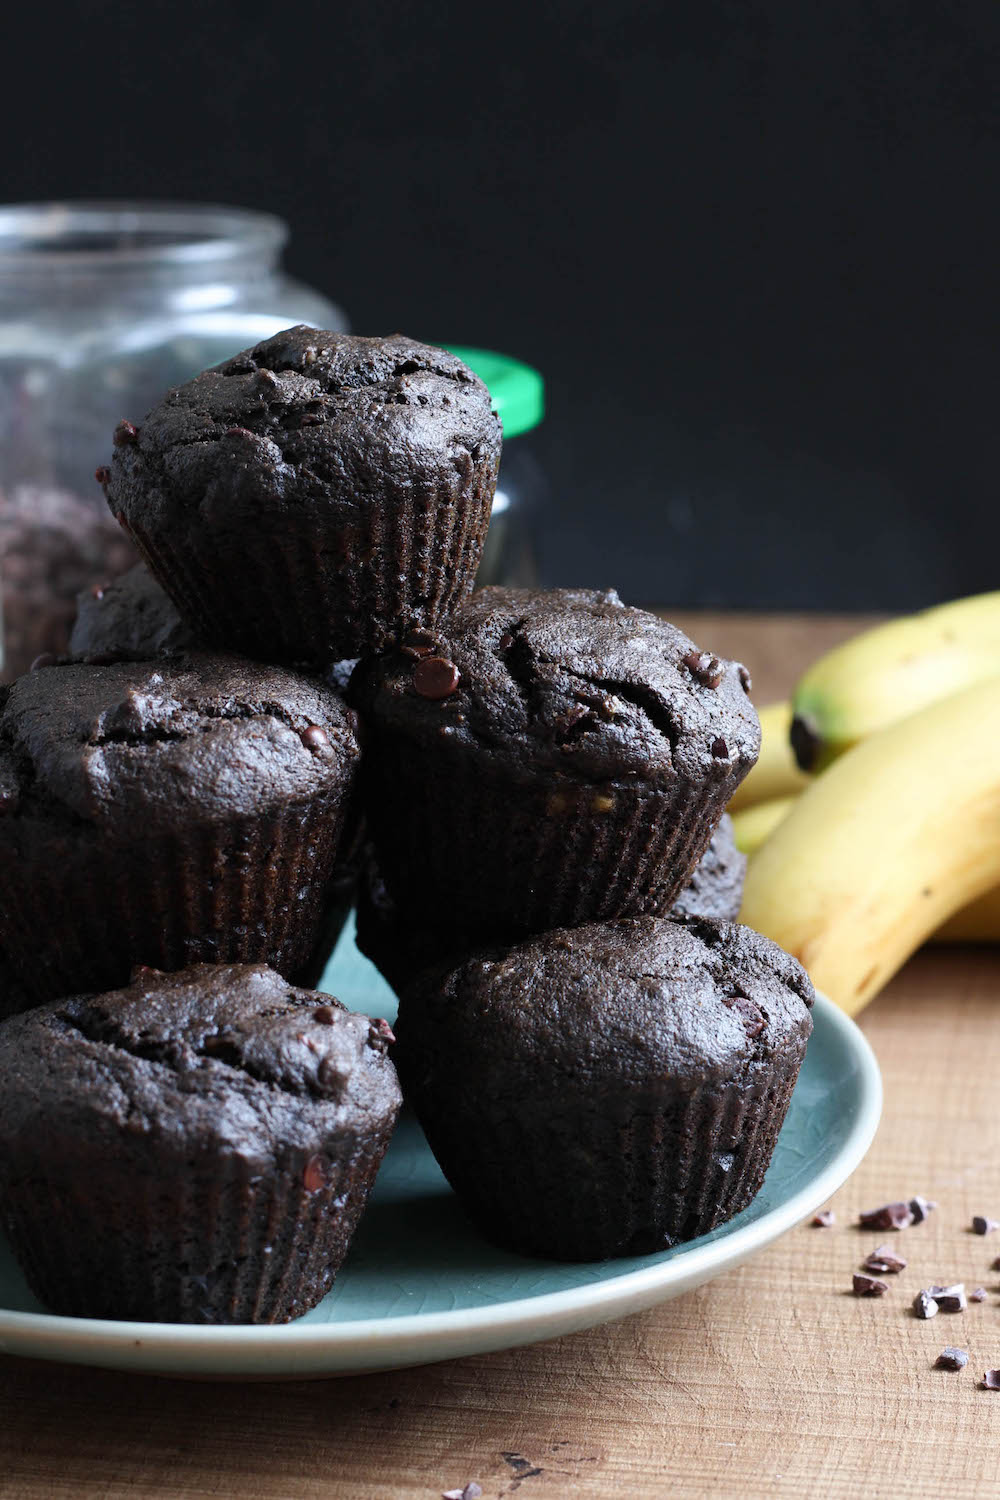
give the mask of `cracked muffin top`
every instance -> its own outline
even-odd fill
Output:
[[[174,604],[146,566],[139,563],[112,582],[82,591],[77,600],[77,617],[70,636],[69,651],[73,657],[86,660],[146,660],[196,648],[194,633],[182,620]]]
[[[501,428],[486,387],[456,356],[399,335],[374,338],[327,332],[301,325],[286,330],[170,391],[137,428],[125,421],[115,430],[113,463],[104,489],[113,512],[130,524],[168,526],[182,534],[205,519],[214,533],[231,524],[248,524],[254,513],[292,511],[307,505],[337,515],[361,509],[389,485],[409,494],[413,485],[443,486],[448,493],[463,482],[470,462],[500,462]]]
[[[700,651],[679,629],[648,612],[623,605],[616,592],[569,589],[540,591],[487,587],[471,596],[442,631],[415,630],[395,652],[361,665],[352,683],[352,698],[377,729],[436,739],[441,748],[475,747],[486,755],[517,756],[533,766],[588,780],[638,780],[658,783],[679,773],[688,777],[741,780],[755,763],[760,745],[760,724],[748,697],[750,679],[744,667]]]
[[[417,1067],[431,1037],[470,1072],[485,1097],[527,1091],[538,1078],[598,1078],[611,1074],[660,1087],[664,1079],[729,1077],[734,1066],[792,1046],[804,1048],[812,1027],[813,986],[801,965],[770,940],[739,924],[639,917],[549,932],[511,947],[484,949],[449,971],[428,970],[404,994],[396,1027],[401,1068]]]
[[[103,1132],[111,1151],[121,1151],[121,1133],[203,1134],[250,1158],[281,1144],[312,1141],[320,1117],[334,1145],[339,1132],[349,1138],[364,1130],[382,1130],[400,1107],[400,1090],[387,1050],[392,1034],[385,1022],[349,1012],[332,997],[292,986],[266,965],[198,965],[170,974],[140,968],[128,987],[105,995],[67,998],[16,1017],[0,1025],[0,1068],[6,1081],[0,1105],[0,1136],[9,1146],[22,1132],[43,1129],[54,1136]]]
[[[277,803],[305,803],[321,795],[336,800],[349,790],[360,755],[353,714],[331,688],[293,672],[223,655],[191,653],[161,661],[53,665],[26,675],[0,694],[0,834],[31,816],[110,831],[132,831],[137,817],[144,831],[168,831],[185,822],[260,816]]]

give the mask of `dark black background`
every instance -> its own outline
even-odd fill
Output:
[[[524,5],[219,3],[91,4],[19,8],[5,48],[3,194],[9,200],[80,196],[196,198],[270,208],[292,223],[291,269],[345,305],[355,329],[499,347],[540,366],[549,381],[549,415],[539,441],[554,489],[540,528],[545,573],[550,582],[615,583],[634,602],[895,608],[1000,585],[997,551],[998,119],[1000,8],[994,0],[917,3],[637,3]]]

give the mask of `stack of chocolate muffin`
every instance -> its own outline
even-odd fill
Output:
[[[119,424],[111,467],[97,471],[112,510],[148,563],[82,601],[69,660],[43,662],[0,694],[0,1009],[0,1210],[12,1244],[40,1298],[62,1313],[183,1320],[277,1321],[299,1315],[323,1296],[343,1258],[397,1118],[400,1079],[444,1171],[484,1235],[521,1252],[576,1260],[647,1252],[704,1232],[746,1206],[761,1184],[809,1037],[812,988],[797,962],[736,922],[743,871],[723,809],[760,749],[746,669],[703,652],[674,627],[601,591],[487,589],[471,594],[499,471],[501,429],[484,385],[453,356],[401,337],[369,339],[291,328],[169,393],[140,426]],[[312,990],[357,886],[359,942],[401,996],[397,1034]]]

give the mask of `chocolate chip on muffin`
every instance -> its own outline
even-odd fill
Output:
[[[99,990],[123,983],[135,962],[175,970],[191,962],[226,960],[265,961],[291,975],[308,961],[321,934],[329,889],[351,805],[359,754],[353,715],[330,687],[279,668],[254,665],[238,658],[193,653],[154,662],[56,665],[18,680],[6,693],[0,716],[0,943],[29,1002],[37,1003],[81,988]],[[317,756],[302,740],[312,726],[322,730],[329,748]],[[59,933],[49,936],[53,913]]]
[[[264,660],[324,664],[387,648],[409,627],[441,625],[472,586],[490,516],[501,449],[501,430],[486,387],[461,361],[444,351],[403,337],[363,338],[300,326],[286,330],[173,390],[149,413],[129,443],[115,446],[106,491],[109,503],[198,638]]]
[[[9,1241],[36,1295],[54,1312],[75,1316],[194,1322],[282,1322],[304,1313],[324,1296],[343,1260],[395,1124],[401,1096],[384,1034],[368,1017],[349,1013],[331,997],[295,988],[265,966],[198,966],[169,976],[145,968],[120,992],[62,1000],[14,1018],[0,1027],[0,1206]]]
[[[703,1234],[743,1209],[761,1188],[811,1031],[812,986],[801,965],[771,942],[741,925],[642,917],[546,933],[516,946],[483,950],[449,970],[427,970],[403,993],[393,1054],[408,1099],[448,1180],[484,1236],[526,1254],[576,1261],[651,1252]]]
[[[547,592],[489,587],[475,594],[443,629],[404,639],[400,649],[359,665],[349,689],[366,725],[364,797],[376,858],[394,898],[413,918],[433,923],[440,914],[468,937],[497,937],[670,908],[704,852],[729,798],[757,759],[761,730],[734,663],[714,659],[710,675],[690,664],[701,657],[684,633],[650,613],[624,606],[613,591],[557,590]]]

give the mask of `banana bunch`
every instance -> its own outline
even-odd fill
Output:
[[[815,663],[799,684],[791,703],[763,709],[762,775],[752,772],[733,811],[737,843],[751,856],[741,918],[801,958],[816,984],[852,1014],[866,1003],[924,940],[934,934],[941,942],[1000,939],[1000,630],[1000,592],[939,607],[860,635]],[[800,761],[823,774],[797,782],[786,746],[769,746],[769,737],[779,741],[784,720]]]

